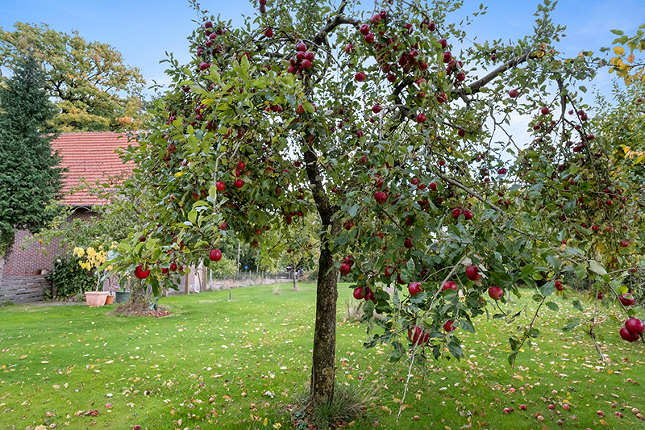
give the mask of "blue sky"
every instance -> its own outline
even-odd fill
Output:
[[[55,30],[67,32],[77,29],[86,40],[94,40],[110,44],[121,51],[127,64],[139,68],[149,84],[154,80],[167,83],[164,72],[165,66],[159,63],[165,56],[164,51],[172,52],[181,63],[189,61],[187,37],[195,26],[192,20],[199,18],[185,0],[111,0],[105,1],[83,0],[0,0],[0,27],[10,31],[16,21],[32,23],[47,23]],[[583,49],[597,50],[601,46],[608,46],[614,37],[609,31],[616,28],[632,34],[645,20],[645,0],[560,0],[553,17],[554,23],[568,26],[567,37],[561,46],[566,54],[575,55]],[[488,14],[475,18],[475,24],[465,27],[471,39],[476,35],[478,41],[497,39],[515,39],[531,31],[538,1],[528,0],[493,0],[484,2],[488,7]],[[252,3],[242,0],[201,0],[201,7],[239,24],[243,14],[250,15],[256,10],[257,0]],[[465,0],[461,14],[478,10],[480,1]],[[610,79],[604,76],[597,84],[607,85]]]

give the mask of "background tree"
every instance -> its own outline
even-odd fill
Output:
[[[5,256],[13,244],[15,230],[26,229],[34,233],[44,226],[52,214],[46,211],[46,204],[57,197],[62,185],[62,168],[58,167],[60,159],[52,150],[50,143],[55,136],[55,130],[49,126],[49,121],[54,117],[55,107],[48,99],[48,95],[44,89],[44,75],[33,56],[28,55],[25,59],[18,61],[14,70],[14,75],[0,86],[0,256]]]
[[[637,203],[643,196],[613,176],[615,168],[603,155],[607,141],[594,139],[579,94],[581,81],[592,79],[599,61],[589,53],[566,59],[554,46],[565,30],[550,21],[551,1],[539,5],[534,33],[514,43],[476,43],[458,53],[451,50],[454,42],[465,43],[465,33],[448,20],[454,5],[443,2],[383,2],[365,20],[357,10],[357,3],[292,1],[260,5],[259,14],[237,30],[207,15],[191,37],[192,61],[187,67],[169,59],[174,86],[155,105],[154,126],[128,154],[140,167],[126,187],[138,194],[147,210],[138,230],[113,255],[124,271],[137,270],[156,289],[173,278],[168,265],[201,261],[228,229],[254,247],[282,238],[270,248],[277,254],[291,248],[311,213],[317,217],[319,245],[317,296],[310,401],[317,405],[333,398],[335,373],[335,336],[338,271],[354,281],[355,297],[363,297],[366,321],[376,312],[385,316],[376,320],[367,347],[388,341],[392,361],[421,350],[421,357],[464,356],[456,327],[473,332],[475,318],[484,314],[485,299],[500,300],[499,291],[519,294],[518,284],[531,286],[540,307],[558,308],[547,299],[556,292],[562,271],[612,280],[601,264],[579,248],[593,232],[572,215],[584,203],[586,216],[596,216],[613,228],[602,256],[617,255],[616,267],[631,267],[643,249],[631,217],[642,212]],[[530,322],[510,339],[510,360],[540,332]],[[528,117],[531,142],[515,141],[508,128],[516,114]],[[405,341],[405,334],[418,329],[426,333],[427,345]],[[142,230],[146,232],[147,243],[137,243]]]
[[[0,65],[13,70],[22,57],[31,51],[45,72],[45,88],[50,96],[54,99],[60,111],[53,119],[53,123],[60,132],[76,131],[135,130],[141,126],[143,104],[141,94],[145,82],[138,69],[124,64],[121,53],[109,45],[98,42],[86,42],[75,30],[70,34],[53,30],[46,24],[39,25],[16,22],[14,32],[0,30]]]
[[[618,36],[612,43],[613,46],[612,51],[614,55],[609,62],[610,68],[609,73],[615,72],[618,77],[623,78],[626,85],[638,82],[642,83],[645,82],[645,62],[643,58],[637,58],[634,53],[642,53],[645,49],[645,24],[641,24],[635,35],[631,36],[625,35],[623,30],[611,30],[612,33]],[[609,48],[604,48],[601,50],[609,50]]]

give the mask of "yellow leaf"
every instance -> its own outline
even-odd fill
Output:
[[[620,47],[614,47],[613,50],[616,55],[620,55],[619,56],[624,54],[624,48]]]
[[[635,57],[633,53],[631,54],[627,57],[627,61],[630,63],[633,63],[635,61]]]

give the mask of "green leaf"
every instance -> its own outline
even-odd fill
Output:
[[[579,325],[581,320],[578,318],[572,318],[574,319],[570,319],[568,324],[563,327],[562,330],[566,332],[572,330]]]
[[[589,269],[593,272],[600,275],[604,275],[607,274],[606,270],[597,261],[593,260],[590,261]]]
[[[560,311],[559,310],[559,307],[557,303],[553,302],[546,302],[545,305],[550,309],[556,312]]]
[[[129,244],[125,242],[122,242],[118,244],[117,249],[121,250],[127,253],[131,251],[132,249],[132,248]]]
[[[191,150],[193,153],[197,153],[199,150],[199,142],[197,138],[194,135],[190,135],[188,138],[188,144],[191,149]]]
[[[465,330],[468,332],[473,333],[475,333],[475,329],[471,322],[467,320],[463,319],[459,321],[460,326]]]
[[[572,301],[572,306],[573,304],[574,309],[576,309],[582,312],[584,311],[584,310],[581,305],[579,299],[578,301],[577,299]]]
[[[447,344],[449,345],[447,345],[450,352],[453,356],[459,360],[463,355],[462,349],[459,343],[456,342],[454,338],[453,339],[453,340]]]
[[[621,36],[625,33],[621,30],[617,30],[613,29],[609,31],[611,31],[611,33],[612,33],[619,36]]]
[[[155,247],[157,243],[159,240],[158,238],[155,238],[151,239],[146,242],[146,246],[147,250],[150,250]]]
[[[586,279],[588,275],[587,273],[587,269],[586,264],[582,263],[575,267],[574,272],[577,278],[582,280]]]
[[[555,281],[551,280],[539,288],[540,293],[545,297],[552,295],[555,290]]]
[[[195,210],[191,210],[188,215],[188,220],[194,225],[196,222],[197,217],[197,213]]]

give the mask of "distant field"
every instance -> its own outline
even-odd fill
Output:
[[[105,316],[114,307],[89,308],[85,306],[0,307],[0,429],[97,428],[129,429],[136,424],[149,429],[212,428],[216,424],[238,429],[289,427],[288,406],[309,379],[315,305],[315,285],[300,284],[301,292],[291,292],[289,283],[280,285],[281,295],[273,295],[274,285],[233,289],[233,302],[228,302],[228,290],[162,298],[160,305],[168,307],[172,316],[162,318]],[[557,299],[561,309],[559,313],[545,309],[538,325],[543,336],[537,340],[538,346],[519,355],[515,369],[506,364],[508,336],[528,320],[524,314],[511,325],[501,320],[479,320],[476,335],[456,332],[465,344],[466,360],[431,361],[426,372],[415,366],[399,424],[396,420],[409,363],[393,365],[387,362],[387,346],[363,351],[366,326],[356,323],[341,323],[338,328],[337,377],[340,384],[357,384],[366,388],[379,387],[364,419],[351,424],[353,428],[438,428],[527,429],[562,428],[585,428],[645,429],[645,425],[631,409],[645,410],[645,345],[624,343],[617,334],[621,323],[607,317],[618,309],[604,310],[595,331],[608,363],[602,363],[582,326],[567,334],[560,330],[571,316],[581,315],[570,304]],[[343,319],[351,293],[346,284],[340,286],[338,321]],[[534,306],[528,295],[510,306],[519,311]],[[503,414],[504,408],[512,408],[511,414]]]

